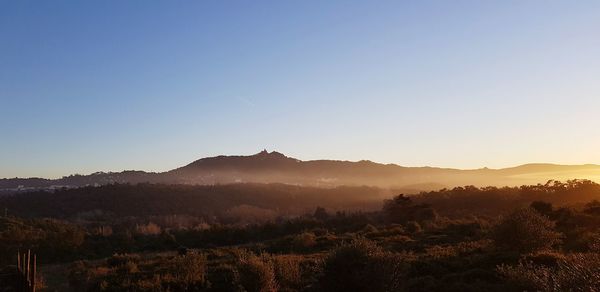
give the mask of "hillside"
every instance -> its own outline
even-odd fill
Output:
[[[103,185],[115,183],[152,183],[206,185],[237,183],[277,183],[321,187],[332,187],[344,185],[355,186],[365,185],[386,188],[414,189],[414,191],[427,191],[441,188],[464,185],[487,186],[510,186],[543,183],[551,179],[566,180],[575,178],[597,180],[600,176],[600,165],[576,165],[530,164],[501,169],[482,169],[466,170],[430,167],[405,167],[394,164],[382,164],[364,160],[356,162],[331,160],[320,160],[304,161],[289,157],[277,152],[263,151],[254,155],[246,156],[219,156],[200,159],[180,168],[160,173],[153,173],[141,171],[99,172],[88,175],[74,175],[57,179],[27,178],[0,179],[0,193],[41,189],[53,189]]]

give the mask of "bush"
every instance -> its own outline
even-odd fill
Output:
[[[260,256],[257,256],[250,252],[241,253],[238,263],[239,276],[241,285],[249,292],[273,292],[278,290],[278,287],[276,279],[274,266],[271,257],[265,254]]]
[[[556,252],[550,252],[542,251],[536,253],[527,255],[522,259],[526,262],[534,264],[539,266],[550,267],[554,267],[558,266],[560,261],[565,259],[565,256],[563,254]]]
[[[587,243],[587,248],[588,246],[589,251],[599,253],[600,251],[600,234],[596,233],[593,233],[595,234],[591,235]]]
[[[304,232],[302,233],[297,235],[293,238],[292,243],[293,248],[298,251],[304,251],[316,245],[316,236],[312,233],[308,232]]]
[[[364,239],[356,239],[350,243],[340,246],[329,254],[324,263],[323,272],[318,284],[320,289],[324,291],[397,291],[401,286],[403,276],[402,261],[398,256],[385,252],[371,241]]]
[[[277,281],[279,285],[280,291],[296,291],[300,290],[301,286],[302,278],[302,273],[300,265],[302,258],[297,256],[282,255],[284,256],[274,256],[272,260]]]
[[[182,257],[178,257],[175,264],[177,268],[176,273],[176,277],[177,279],[187,291],[193,291],[202,288],[206,285],[206,256],[199,254],[190,253]]]
[[[600,254],[589,253],[587,254],[573,254],[558,260],[558,265],[555,267],[549,267],[537,265],[532,262],[523,261],[514,266],[502,265],[497,268],[498,273],[504,277],[517,289],[521,290],[536,291],[597,291],[600,286]]]
[[[361,232],[366,234],[375,233],[379,231],[376,227],[371,224],[367,224],[361,231]]]
[[[136,262],[140,260],[140,256],[139,255],[131,254],[113,254],[113,256],[112,256],[106,260],[107,264],[111,267],[118,267],[124,265],[129,262]]]
[[[209,274],[210,278],[211,287],[211,291],[237,292],[245,291],[239,284],[239,274],[238,270],[234,267],[230,265],[226,264],[220,264]]]
[[[525,253],[548,249],[561,242],[561,234],[554,230],[554,223],[544,216],[530,208],[523,208],[515,211],[503,219],[500,223],[493,227],[492,234],[492,238],[498,248],[516,251]]]
[[[419,223],[415,221],[410,221],[406,223],[406,231],[407,231],[412,234],[417,233],[421,233],[423,230],[422,226]]]

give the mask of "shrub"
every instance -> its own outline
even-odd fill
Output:
[[[240,292],[245,290],[239,285],[239,274],[238,270],[234,267],[230,265],[226,264],[220,264],[209,274],[210,278],[211,287],[211,291],[215,291]]]
[[[177,257],[175,263],[177,268],[176,273],[176,278],[182,285],[186,290],[196,290],[201,288],[205,286],[206,282],[206,256],[199,254],[189,253],[182,257]]]
[[[134,262],[134,263],[140,260],[140,259],[139,255],[131,254],[113,254],[111,257],[106,260],[107,264],[111,267],[117,267],[122,266],[128,263],[129,262]]]
[[[523,291],[550,291],[549,280],[550,275],[552,272],[549,268],[545,267],[536,266],[531,263],[526,262],[522,262],[515,266],[503,265],[498,266],[497,270],[499,274],[505,278],[509,284],[513,286],[516,289]]]
[[[323,272],[318,284],[320,289],[324,291],[393,291],[397,290],[401,287],[402,271],[402,260],[394,254],[386,253],[371,241],[364,239],[356,239],[350,243],[340,246],[329,254],[324,263]]]
[[[598,233],[593,233],[595,234],[591,235],[587,243],[587,248],[588,246],[589,251],[599,253],[600,251],[600,234]]]
[[[535,291],[597,291],[600,286],[600,255],[593,253],[589,254],[573,254],[558,260],[558,265],[555,267],[549,267],[537,265],[532,262],[527,262],[523,261],[514,266],[502,265],[497,268],[498,273],[507,279],[510,284],[514,285],[516,289],[522,290]]]
[[[556,252],[541,251],[533,254],[526,255],[523,259],[525,261],[539,266],[550,267],[557,267],[560,261],[565,259],[565,256],[563,254]]]
[[[329,232],[326,228],[314,228],[313,230],[312,228],[312,233],[316,235],[317,236],[324,236],[330,233]]]
[[[275,272],[272,260],[268,255],[264,254],[260,256],[257,256],[250,252],[244,252],[239,259],[238,264],[239,277],[241,285],[249,292],[271,292],[279,290],[276,280]]]
[[[367,234],[371,233],[375,233],[378,232],[378,228],[370,224],[368,224],[360,231],[363,233]]]
[[[71,264],[69,270],[68,279],[69,283],[69,287],[75,289],[73,290],[78,290],[82,291],[86,289],[92,276],[90,272],[90,268],[87,262],[82,261],[78,261]]]
[[[120,268],[123,272],[127,274],[131,274],[138,273],[139,271],[139,269],[136,263],[131,261],[127,261],[127,262],[120,267]]]
[[[427,257],[430,257],[434,259],[439,259],[458,256],[458,252],[456,248],[452,246],[444,246],[434,245],[436,246],[429,247],[425,249],[425,253]]]
[[[408,231],[410,233],[421,233],[423,229],[422,228],[422,227],[418,222],[414,221],[410,221],[406,223],[406,231]]]
[[[301,289],[302,274],[300,264],[302,258],[297,256],[291,256],[287,255],[285,256],[274,256],[272,260],[277,281],[279,285],[280,291],[297,291]]]
[[[530,208],[523,208],[515,211],[506,217],[492,229],[492,237],[497,247],[503,249],[512,250],[524,253],[547,249],[549,249],[554,245],[561,242],[561,234],[554,230],[554,223],[544,216]]]
[[[309,232],[304,232],[300,234],[299,234],[294,237],[292,241],[292,245],[295,250],[302,251],[306,250],[316,245],[316,237],[313,233]]]
[[[135,227],[135,231],[137,234],[146,235],[157,235],[161,233],[161,227],[151,222],[150,223],[143,225],[145,224],[137,225]]]
[[[574,254],[559,262],[558,272],[553,275],[555,284],[554,289],[557,291],[598,291],[600,288],[600,254],[595,253],[593,254]]]

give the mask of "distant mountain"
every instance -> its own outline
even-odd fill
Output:
[[[266,150],[254,155],[246,156],[219,156],[200,159],[182,167],[167,172],[157,173],[138,171],[126,171],[114,173],[99,172],[88,175],[74,175],[58,179],[26,178],[0,179],[0,193],[41,189],[71,188],[85,186],[103,185],[115,183],[132,183],[194,184],[205,185],[249,182],[256,183],[279,183],[323,187],[367,185],[388,188],[399,188],[417,191],[464,185],[484,186],[488,185],[503,186],[543,183],[549,180],[588,179],[599,181],[600,177],[600,165],[590,165],[527,164],[511,168],[465,170],[429,167],[404,167],[393,164],[381,164],[369,161],[352,162],[348,161],[322,160],[304,161],[289,157],[279,152],[267,152]]]

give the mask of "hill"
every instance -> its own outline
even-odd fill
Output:
[[[600,165],[583,165],[528,164],[510,168],[498,169],[480,169],[466,170],[430,167],[405,167],[394,164],[382,164],[364,160],[356,162],[331,160],[322,160],[302,161],[277,152],[263,151],[254,155],[244,156],[220,156],[199,159],[185,166],[169,171],[158,173],[139,171],[107,172],[99,172],[88,175],[72,175],[58,179],[24,178],[0,179],[0,194],[21,191],[28,191],[40,189],[53,189],[95,186],[117,183],[150,183],[206,185],[237,183],[276,183],[320,187],[332,187],[344,185],[353,186],[371,186],[385,188],[393,188],[412,189],[416,192],[463,185],[488,186],[514,186],[518,185],[544,183],[549,180],[587,179],[596,180],[600,177]]]

